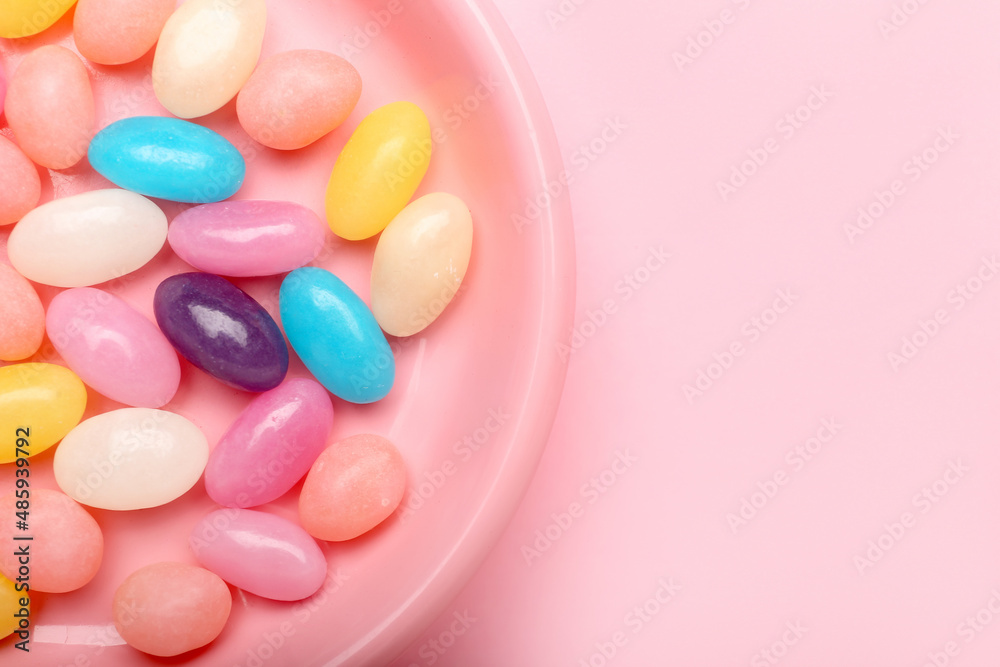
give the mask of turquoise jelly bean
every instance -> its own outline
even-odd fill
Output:
[[[391,348],[368,307],[345,283],[328,271],[313,266],[293,270],[283,281],[279,293],[280,313],[285,332],[294,350],[317,380],[336,396],[353,403],[372,403],[386,396],[391,388],[395,377],[395,364]]]
[[[246,165],[242,155],[229,141],[214,131],[184,120],[164,117],[133,117],[118,121],[105,128],[92,139],[88,154],[90,163],[100,174],[120,187],[146,196],[186,203],[211,203],[229,198],[239,190],[245,177]]]

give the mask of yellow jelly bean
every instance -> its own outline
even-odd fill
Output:
[[[18,38],[33,35],[43,31],[52,25],[75,4],[77,0],[0,0],[0,37],[7,38]]]
[[[87,393],[83,383],[72,371],[57,365],[42,363],[26,363],[0,367],[0,463],[10,463],[26,455],[34,456],[54,445],[79,423],[86,407]]]
[[[426,115],[414,103],[399,101],[376,109],[361,122],[348,141],[335,164],[326,193],[326,212],[329,226],[336,235],[349,240],[366,239],[382,231],[410,200],[428,169],[432,147],[430,127]]]
[[[16,591],[15,583],[0,575],[0,639],[5,638],[20,628],[20,618],[14,614],[23,614],[22,608],[26,606],[21,604],[22,600],[27,601],[29,596],[28,591]]]

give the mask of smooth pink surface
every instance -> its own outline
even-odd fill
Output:
[[[329,393],[314,379],[294,378],[254,398],[229,428],[211,452],[205,472],[205,487],[210,497],[221,505],[229,507],[252,507],[273,501],[288,491],[303,477],[326,446],[333,423],[334,411]]]
[[[329,548],[329,574],[320,592],[301,603],[281,603],[236,595],[229,625],[209,647],[183,657],[184,664],[214,666],[251,662],[247,651],[260,652],[274,632],[289,637],[267,665],[380,665],[388,662],[446,607],[479,565],[517,505],[542,451],[566,373],[555,346],[570,330],[574,274],[568,200],[564,200],[520,235],[510,220],[559,168],[558,150],[539,93],[503,23],[488,5],[439,1],[385,5],[380,0],[319,3],[297,1],[271,5],[264,57],[288,48],[318,48],[346,54],[366,78],[365,93],[346,123],[313,145],[293,154],[264,149],[241,131],[231,105],[199,122],[225,134],[244,153],[250,168],[239,198],[292,200],[319,212],[332,165],[356,123],[374,109],[396,99],[410,99],[425,109],[438,137],[432,164],[417,196],[446,188],[467,202],[479,222],[472,261],[460,293],[427,333],[391,342],[397,361],[397,387],[384,402],[362,406],[337,402],[333,440],[364,432],[382,433],[398,445],[416,486],[448,459],[452,475],[404,521],[399,511],[368,535]],[[133,512],[94,511],[110,541],[103,567],[88,587],[74,594],[48,597],[36,616],[31,654],[16,657],[18,664],[46,667],[77,662],[103,666],[163,664],[120,643],[108,604],[125,575],[160,559],[194,563],[187,541],[192,527],[215,506],[199,484],[169,505]],[[183,362],[181,389],[165,409],[193,419],[214,445],[252,397],[220,385]],[[165,113],[152,95],[148,57],[94,81],[101,126],[127,115]],[[154,287],[167,276],[190,269],[166,247],[144,268],[103,285],[149,318]],[[333,270],[366,300],[375,242],[346,243],[329,235],[316,264]],[[72,46],[69,21],[62,21],[38,38],[1,43],[0,62],[12,68],[30,48],[48,40]],[[47,179],[44,199],[108,185],[83,164],[76,170]],[[252,278],[233,281],[276,315],[278,278]],[[32,458],[32,483],[52,485],[51,453]],[[485,99],[456,127],[449,111],[478,90]],[[294,520],[297,508],[294,492],[260,509]],[[118,406],[93,393],[86,417]],[[13,467],[0,465],[0,490],[13,484]],[[289,377],[307,376],[299,359],[292,358]],[[171,220],[186,207],[160,202]],[[371,13],[385,10],[392,20],[381,27]],[[44,288],[45,304],[61,290]],[[0,249],[9,234],[0,228]],[[0,653],[15,650],[0,641]]]
[[[0,225],[9,225],[17,222],[37,205],[41,196],[41,184],[36,167],[18,146],[5,137],[0,136],[0,188],[4,195],[0,200]]]
[[[0,263],[0,360],[9,361],[22,360],[32,355],[40,348],[45,332],[45,313],[39,297],[32,284],[7,264]]]
[[[163,27],[175,8],[176,0],[79,0],[74,11],[74,42],[79,51],[85,58],[103,65],[117,65],[132,62],[150,51],[156,42]]]
[[[134,407],[159,408],[169,402],[177,391],[180,380],[180,366],[177,353],[154,323],[117,296],[96,288],[73,288],[60,293],[50,302],[45,318],[45,327],[50,341],[66,363],[86,384],[112,400]]]
[[[4,68],[0,64],[0,114],[3,113],[5,97],[6,97],[7,85],[7,79]]]
[[[269,513],[245,509],[226,508],[214,511],[197,524],[191,532],[190,544],[200,564],[229,583],[250,593],[273,600],[292,601],[301,600],[314,594],[321,588],[327,575],[327,559],[315,540],[296,523]]]
[[[205,272],[234,277],[267,276],[287,272],[311,262],[323,250],[326,234],[326,224],[312,211],[292,201],[227,201],[193,207],[177,216],[169,227],[168,241],[176,254],[197,269]]]

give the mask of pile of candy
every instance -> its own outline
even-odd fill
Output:
[[[248,165],[227,138],[190,120],[217,111],[235,99],[238,122],[255,141],[273,150],[292,151],[309,146],[345,122],[360,100],[362,79],[351,63],[332,53],[299,49],[259,61],[268,17],[264,0],[165,0],[80,0],[74,14],[74,44],[82,57],[106,66],[135,62],[156,46],[151,75],[156,98],[174,117],[130,117],[97,130],[94,97],[87,69],[76,52],[61,45],[40,46],[25,57],[7,79],[0,66],[0,105],[16,143],[0,135],[0,225],[13,225],[7,248],[10,265],[0,263],[0,362],[22,362],[39,352],[46,335],[65,366],[41,361],[0,366],[0,464],[16,466],[15,488],[0,495],[0,635],[28,636],[16,611],[29,605],[29,592],[66,593],[84,587],[101,568],[104,544],[101,527],[83,506],[129,512],[171,503],[203,480],[209,497],[221,506],[191,528],[193,563],[153,562],[124,577],[109,605],[118,634],[132,647],[156,656],[172,656],[204,646],[218,636],[229,618],[233,586],[272,600],[299,601],[319,591],[327,575],[327,562],[316,540],[346,541],[369,531],[395,512],[406,487],[406,468],[396,445],[379,435],[359,434],[328,445],[334,422],[334,399],[362,404],[381,400],[393,386],[396,364],[385,334],[408,337],[428,327],[457,293],[472,254],[472,218],[467,206],[452,194],[432,193],[411,202],[431,158],[431,132],[425,113],[408,101],[391,102],[373,111],[357,126],[335,163],[326,193],[326,222],[334,234],[350,242],[380,235],[374,253],[369,306],[332,272],[308,265],[325,245],[326,225],[311,209],[289,201],[226,201],[241,189]],[[166,409],[183,380],[178,354],[228,387],[257,394],[214,446],[191,420]],[[155,325],[128,302],[96,286],[142,268],[166,245],[196,270],[162,280],[152,298]],[[76,0],[3,0],[0,38],[22,38],[45,30],[74,5]],[[117,188],[90,191],[41,204],[39,169],[64,170],[84,160]],[[224,277],[279,276],[280,327],[263,306]],[[28,458],[52,447],[56,490],[31,488]],[[299,499],[299,524],[255,508],[284,496],[304,478]],[[88,387],[124,406],[83,420]],[[314,378],[286,379],[290,354],[285,338]],[[30,534],[32,544],[30,579],[12,547]],[[194,205],[171,220],[151,198]],[[32,282],[64,289],[44,308]],[[277,473],[261,480],[255,472],[277,462]],[[12,521],[30,508],[30,529]]]

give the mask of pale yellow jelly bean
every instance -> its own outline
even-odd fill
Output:
[[[0,464],[12,462],[19,458],[37,455],[57,443],[79,423],[86,405],[87,393],[84,384],[72,371],[57,365],[42,363],[23,363],[0,368]]]
[[[28,583],[21,582],[22,590],[17,590],[16,583],[0,575],[0,640],[19,630],[27,632],[30,619],[29,592],[23,589]],[[20,622],[23,617],[24,623]]]
[[[67,12],[77,0],[0,0],[0,37],[7,38],[18,38],[36,34],[48,28]]]
[[[44,335],[45,313],[37,293],[29,281],[8,265],[0,263],[0,361],[19,361],[31,356],[39,349]]]
[[[371,303],[373,314],[383,330],[392,336],[410,336],[422,330],[435,320],[456,295],[467,270],[472,248],[473,228],[470,210],[461,199],[446,193],[432,193],[415,200],[400,212],[385,229],[380,237],[375,251],[371,282]]]
[[[328,224],[334,233],[347,240],[362,240],[378,234],[409,202],[428,169],[432,148],[430,127],[426,115],[413,103],[403,101],[392,103],[375,110],[363,120],[347,142],[334,167],[326,192],[326,209]]]
[[[166,22],[176,7],[176,0],[80,0],[74,15],[74,41],[80,53],[89,60],[103,65],[117,65],[132,62],[146,54],[155,44]]]
[[[203,116],[219,109],[235,97],[251,75],[259,59],[263,41],[267,15],[265,0],[188,0],[176,10],[166,23],[156,48],[152,72],[154,91],[160,103],[176,116],[187,119]]]
[[[78,56],[62,46],[49,45],[38,48],[23,59],[11,80],[5,105],[5,114],[17,141],[24,153],[36,163],[50,169],[66,169],[75,165],[86,155],[90,141],[95,131],[95,104],[90,80],[86,69]]]

